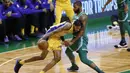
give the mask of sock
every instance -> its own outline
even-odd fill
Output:
[[[44,71],[40,71],[40,73],[46,73]]]
[[[25,61],[23,60],[22,59],[19,63],[23,65],[24,63],[25,65]]]
[[[99,73],[102,73],[102,71],[96,66],[94,69]]]
[[[76,66],[77,68],[77,66],[73,61],[72,66]]]
[[[24,27],[21,31],[22,35],[26,34],[24,32]]]
[[[31,27],[31,34],[35,33],[34,32],[34,28],[35,28],[32,24]]]

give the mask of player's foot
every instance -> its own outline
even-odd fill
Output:
[[[127,48],[128,46],[126,42],[121,41],[119,44],[120,45],[116,45],[113,47],[118,48]]]
[[[18,61],[17,59],[14,69],[15,73],[18,73],[22,65],[21,63],[20,65],[20,60],[21,62],[20,58]]]
[[[127,51],[130,52],[130,48],[128,48]]]
[[[72,67],[66,69],[69,71],[74,72],[78,70],[80,68],[77,66],[70,66]]]

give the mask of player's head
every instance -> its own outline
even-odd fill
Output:
[[[83,26],[82,22],[80,20],[76,20],[73,24],[74,25],[73,29],[74,27],[74,32],[76,32],[80,31],[80,30]]]
[[[7,7],[9,7],[11,3],[11,1],[9,0],[3,0],[3,4]]]
[[[81,1],[76,1],[76,3],[75,1],[73,6],[74,8],[74,12],[76,13],[80,13],[82,10],[82,5]]]

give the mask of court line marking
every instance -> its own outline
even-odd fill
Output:
[[[2,63],[1,65],[0,63],[0,67],[14,60],[18,58],[23,57],[29,56],[41,53],[42,52],[38,52],[36,53],[28,54],[26,55],[18,56],[7,61]]]
[[[34,48],[38,46],[29,46],[31,47],[26,47],[19,49],[8,51],[0,53],[0,55],[3,54],[13,52],[23,50],[31,48]]]
[[[2,63],[1,65],[0,63],[0,67],[16,59],[22,57],[31,56],[29,55],[39,54],[41,52],[37,52],[37,53],[28,54],[26,55],[18,56],[7,61]],[[0,53],[0,54],[4,54],[14,52],[27,49],[31,48],[35,48],[37,46],[31,46],[29,47],[25,47],[20,49],[9,51],[4,52]]]

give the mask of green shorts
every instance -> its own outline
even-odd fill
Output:
[[[66,49],[70,49],[72,51],[79,51],[77,50],[81,49],[85,51],[89,51],[87,50],[88,38],[87,38],[82,37],[73,44]]]

